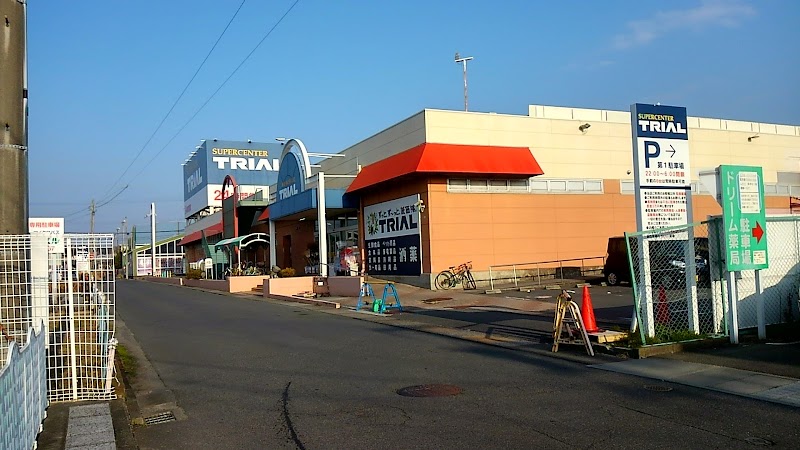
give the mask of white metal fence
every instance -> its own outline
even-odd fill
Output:
[[[111,383],[113,376],[113,359],[116,343],[114,338],[115,296],[113,235],[72,235],[64,235],[64,249],[48,250],[46,238],[38,236],[0,236],[0,322],[19,345],[24,345],[30,328],[42,322],[46,332],[45,338],[48,397],[51,401],[70,401],[115,398]],[[5,360],[5,346],[0,345],[0,356]]]
[[[115,296],[113,235],[65,235],[65,252],[61,254],[51,254],[49,260],[50,287],[49,292],[48,376],[49,398],[53,401],[108,399],[114,397],[111,382],[113,375],[113,359],[116,343],[114,338]]]
[[[36,437],[46,416],[47,396],[45,361],[45,348],[46,334],[41,331],[35,333],[32,326],[23,340],[26,344],[20,345],[14,340],[7,349],[7,359],[3,360],[4,365],[0,370],[0,448],[11,450],[24,450],[35,448]]]

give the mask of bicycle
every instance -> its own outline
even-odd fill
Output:
[[[476,289],[476,282],[470,271],[472,267],[472,261],[467,262],[456,266],[452,266],[448,269],[441,272],[436,276],[435,285],[438,289],[446,290],[454,287],[460,282],[465,290]]]

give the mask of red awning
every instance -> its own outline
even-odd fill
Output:
[[[266,208],[258,218],[257,221],[261,221],[268,220],[269,218],[269,208]]]
[[[544,173],[532,154],[531,149],[524,147],[508,147],[444,144],[425,143],[365,167],[359,173],[346,192],[352,192],[408,174],[419,173],[478,174],[486,175],[507,176],[511,175],[528,177],[540,175]]]
[[[223,229],[223,225],[221,222],[211,226],[201,231],[197,231],[185,236],[178,244],[182,246],[202,239],[202,233],[204,232],[206,237],[209,237],[218,234],[222,233]]]

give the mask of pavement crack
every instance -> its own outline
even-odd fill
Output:
[[[283,392],[282,397],[282,409],[284,421],[290,436],[288,437],[293,441],[297,448],[301,450],[306,450],[303,444],[300,440],[297,434],[291,419],[289,412],[289,389],[291,385],[291,382],[288,382]]]
[[[614,405],[623,409],[645,415],[661,421],[666,421],[677,425],[684,426],[689,428],[736,441],[743,441],[743,440],[723,433],[717,432],[687,423],[685,423],[666,417],[661,416],[644,411],[631,407],[619,404]]]

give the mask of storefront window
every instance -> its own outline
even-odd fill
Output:
[[[359,272],[360,263],[358,243],[358,220],[356,216],[340,216],[333,220],[333,225],[329,231],[327,238],[328,254],[328,262],[331,275],[346,276],[357,276]]]

